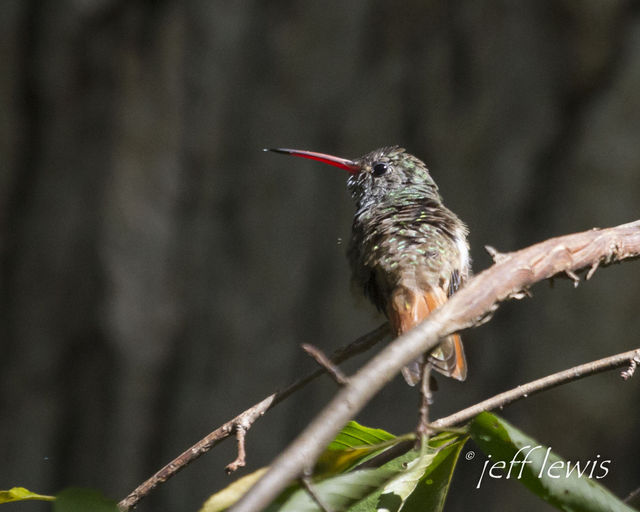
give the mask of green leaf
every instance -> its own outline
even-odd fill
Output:
[[[342,449],[368,445],[376,445],[396,438],[397,437],[382,429],[372,428],[364,426],[354,421],[349,421],[333,441],[329,444],[328,448],[333,449]]]
[[[395,471],[396,475],[401,474],[405,471],[407,466],[418,457],[419,453],[415,450],[411,450],[406,453],[390,461],[381,467],[381,468],[389,469]],[[377,505],[381,495],[385,488],[385,486],[381,487],[374,493],[358,503],[349,509],[349,512],[370,512],[377,509]]]
[[[314,492],[328,508],[336,512],[346,511],[350,507],[363,499],[383,486],[399,472],[395,469],[382,467],[383,468],[357,470],[312,483]],[[321,512],[321,509],[305,489],[299,487],[295,490],[286,492],[267,508],[267,512]]]
[[[68,488],[57,494],[53,507],[53,512],[120,512],[116,502],[106,498],[98,491],[92,489],[80,488]]]
[[[396,476],[407,471],[406,464],[417,458],[417,453],[412,451],[391,461],[379,468],[355,470],[335,476],[335,472],[343,472],[398,443],[415,438],[413,434],[397,437],[383,430],[365,427],[355,422],[350,422],[338,435],[320,458],[312,483],[314,493],[330,508],[335,511],[375,511],[377,499],[387,483]],[[262,475],[267,470],[264,468],[238,480],[210,497],[199,512],[220,512],[236,503]],[[271,512],[310,511],[320,511],[319,507],[306,490],[297,483],[293,483],[266,509]],[[439,434],[430,440],[430,447],[435,448],[459,439],[459,434]],[[439,465],[444,456],[440,451],[434,454]],[[360,503],[366,503],[365,508],[360,508]],[[318,466],[323,472],[317,472]]]
[[[416,451],[412,451],[396,458],[376,469],[368,469],[356,470],[319,481],[315,481],[312,485],[315,493],[327,507],[336,512],[348,510],[352,512],[369,512],[375,509],[377,500],[385,485],[398,475],[406,471],[406,465],[416,458]],[[382,430],[365,427],[354,422],[350,422],[329,446],[337,453],[330,454],[335,456],[335,460],[345,462],[342,468],[350,467],[382,452],[395,444],[414,438],[414,434],[396,437]],[[290,487],[267,509],[269,512],[320,511],[320,507],[316,504],[305,489],[296,485]],[[434,447],[451,439],[450,434],[443,434],[434,441]],[[347,457],[339,459],[340,451],[347,452]],[[369,449],[361,443],[371,443]],[[351,454],[354,459],[348,459]]]
[[[436,450],[425,450],[423,454],[419,455],[413,460],[406,465],[406,469],[384,487],[378,502],[378,512],[395,512],[401,510],[403,505],[406,500],[416,488],[419,482],[427,470],[434,460],[436,454]]]
[[[376,429],[363,426],[354,421],[350,421],[330,444],[325,451],[319,458],[314,469],[314,476],[342,473],[367,459],[379,454],[398,443],[406,440],[406,435],[399,438],[381,429]]]
[[[0,504],[3,503],[26,500],[31,500],[54,501],[56,497],[34,493],[23,487],[14,487],[8,490],[0,490]]]
[[[315,478],[341,473],[361,462],[382,452],[398,442],[405,440],[405,437],[399,438],[381,429],[376,429],[363,426],[352,420],[344,427],[319,458],[314,473]],[[267,468],[263,468],[237,480],[225,488],[209,497],[199,512],[219,512],[235,504],[264,473]],[[283,503],[292,498],[295,493],[302,488],[295,483],[282,493],[275,503]],[[305,490],[301,493],[307,494]],[[321,484],[325,486],[329,484]]]
[[[607,461],[599,459],[574,463],[570,461],[565,461],[546,447],[526,435],[502,419],[484,411],[471,422],[471,436],[485,454],[491,457],[486,463],[477,485],[481,485],[483,479],[500,478],[518,480],[542,499],[565,512],[630,512],[634,510],[620,500],[597,482],[609,472]]]
[[[429,444],[429,448],[420,453],[413,452],[418,456],[406,465],[406,470],[391,481],[382,492],[378,501],[378,512],[442,511],[455,466],[461,450],[468,439],[466,435],[446,433],[435,437]]]
[[[266,471],[269,467],[264,467],[248,475],[241,477],[222,490],[210,496],[198,512],[219,512],[226,509],[236,503],[248,490]]]

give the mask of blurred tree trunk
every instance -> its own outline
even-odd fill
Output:
[[[354,157],[379,146],[399,143],[428,162],[449,206],[469,223],[477,270],[490,263],[480,248],[488,243],[505,252],[554,235],[634,220],[640,199],[640,21],[637,4],[625,1],[597,2],[360,2],[356,3],[224,2],[14,1],[0,3],[0,432],[0,484],[50,492],[71,484],[93,486],[119,498],[182,449],[265,394],[313,365],[296,346],[309,341],[328,350],[377,325],[368,305],[358,306],[351,296],[342,240],[348,238],[352,208],[340,173],[259,152],[265,146],[295,146]],[[561,282],[552,293],[541,287],[533,301],[505,307],[491,324],[467,335],[471,376],[464,386],[443,381],[436,405],[442,414],[521,381],[631,347],[640,328],[638,269],[632,266],[604,271],[577,291]],[[627,446],[640,425],[632,395],[605,378],[536,402],[535,414],[523,404],[512,415],[526,421],[532,434],[559,444],[559,452],[586,460],[596,449],[580,452],[582,446],[605,444],[619,467],[612,489],[620,495],[637,485],[640,474]],[[285,404],[250,432],[248,450],[251,467],[266,463],[333,392],[325,381]],[[140,510],[192,510],[226,480],[221,470],[234,457],[231,443],[177,477]],[[479,473],[462,467],[452,490],[451,507],[468,508],[471,499],[502,508],[541,509],[520,490],[504,484],[477,497],[465,492]],[[397,382],[362,417],[399,433],[413,426],[416,397]],[[618,417],[615,439],[610,438],[603,409]],[[557,432],[575,432],[576,424],[594,425],[578,437]]]

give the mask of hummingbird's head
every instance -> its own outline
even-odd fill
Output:
[[[358,209],[387,200],[396,200],[418,195],[439,198],[437,185],[431,177],[425,164],[416,157],[406,152],[404,148],[397,146],[390,146],[377,149],[354,160],[350,160],[322,153],[290,149],[269,149],[272,151],[315,160],[349,171],[348,187],[357,205]]]
[[[419,195],[424,196],[438,196],[438,189],[425,164],[416,157],[406,152],[404,148],[397,146],[390,146],[377,149],[355,160],[359,170],[348,178],[348,187],[359,208],[365,206],[390,200],[394,202]]]

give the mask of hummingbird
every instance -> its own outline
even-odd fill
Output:
[[[422,321],[462,286],[470,275],[470,259],[467,239],[468,228],[453,212],[445,207],[437,186],[424,162],[397,145],[377,149],[353,160],[305,150],[277,148],[270,151],[314,160],[346,170],[349,174],[347,185],[356,207],[347,254],[351,268],[353,281],[386,317],[396,335],[403,334]],[[454,333],[442,340],[438,346],[426,354],[426,359],[438,372],[461,381],[465,380],[467,372],[466,358],[460,336]],[[407,383],[412,386],[421,381],[424,356],[405,367],[402,372]]]

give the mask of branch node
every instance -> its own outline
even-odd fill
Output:
[[[250,426],[240,423],[235,425],[237,444],[237,455],[236,459],[225,467],[226,474],[230,474],[234,472],[238,469],[246,465],[246,456],[245,441],[246,433]]]
[[[341,386],[348,384],[349,380],[347,376],[318,348],[310,344],[302,344],[301,347],[306,353],[313,357],[316,362],[325,369],[328,374]]]
[[[621,376],[625,381],[630,379],[634,374],[637,367],[640,363],[640,351],[638,351],[634,357],[629,361],[629,365],[626,370],[621,372]]]
[[[615,240],[610,244],[609,249],[609,254],[607,254],[604,261],[607,265],[613,262],[618,256],[620,252],[620,246]]]
[[[497,304],[492,305],[487,311],[482,312],[482,314],[477,317],[473,320],[475,324],[479,326],[490,321],[492,319],[495,312],[498,308]]]
[[[521,300],[525,298],[532,298],[532,295],[533,296],[531,292],[528,288],[524,288],[524,289],[514,292],[509,295],[509,299],[510,298],[518,300]]]
[[[489,245],[485,245],[484,247],[486,251],[491,257],[493,259],[494,263],[499,263],[509,258],[509,255],[504,253],[499,252],[498,250],[493,247]]]
[[[593,275],[598,268],[600,264],[600,260],[596,260],[591,266],[586,276],[586,281],[590,280]]]
[[[573,271],[571,269],[567,269],[566,268],[565,273],[572,281],[573,279],[574,288],[577,288],[579,284],[580,280],[579,276]]]

